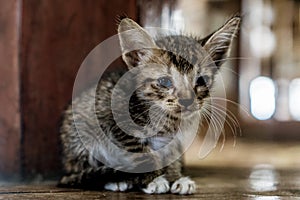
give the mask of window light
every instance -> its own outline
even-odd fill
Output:
[[[289,86],[289,108],[291,116],[296,120],[300,120],[300,78],[299,78],[292,80]]]
[[[272,79],[268,78],[269,77],[260,76],[251,81],[250,86],[250,96],[251,112],[254,117],[260,120],[266,120],[271,118],[275,111],[276,100],[275,97],[276,90],[275,89],[275,85]]]

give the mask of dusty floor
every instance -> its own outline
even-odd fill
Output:
[[[48,199],[63,200],[84,199],[88,200],[105,199],[117,200],[134,199],[209,199],[213,200],[220,199],[228,199],[232,200],[239,199],[264,200],[300,199],[300,143],[238,143],[234,149],[231,145],[225,145],[223,151],[214,150],[206,159],[201,160],[197,157],[198,145],[194,145],[187,154],[186,162],[189,166],[186,172],[197,182],[197,190],[196,194],[188,196],[181,196],[169,194],[161,195],[148,195],[137,192],[128,192],[124,193],[97,191],[86,191],[74,189],[64,189],[55,187],[55,182],[45,182],[27,185],[23,184],[17,184],[9,185],[0,183],[0,200],[4,200]]]

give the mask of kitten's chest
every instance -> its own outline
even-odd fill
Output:
[[[146,140],[148,145],[152,150],[156,151],[163,148],[167,147],[172,141],[175,138],[168,136],[170,137],[164,136],[153,136],[155,137],[147,138]]]
[[[172,130],[174,132],[166,132],[165,135],[160,135],[158,134],[152,137],[145,139],[150,147],[152,149],[156,151],[160,149],[164,148],[172,150],[172,148],[177,148],[181,146],[190,145],[190,142],[192,142],[198,132],[199,124],[200,119],[198,117],[200,116],[195,116],[194,119],[196,120],[187,119],[189,120],[182,120],[180,124],[176,129]]]

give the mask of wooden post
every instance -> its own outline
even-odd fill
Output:
[[[71,99],[72,89],[77,71],[85,57],[97,44],[116,33],[116,16],[125,14],[132,18],[136,19],[136,0],[123,1],[115,0],[108,1],[100,0],[90,0],[86,1],[76,0],[16,0],[12,1],[0,0],[0,63],[0,144],[0,174],[20,174],[28,176],[33,176],[37,175],[48,176],[55,174],[61,170],[61,166],[58,129],[62,112]]]
[[[20,151],[21,134],[20,111],[20,88],[19,90],[20,83],[19,74],[20,70],[19,65],[19,32],[20,24],[19,17],[21,2],[21,0],[11,0],[13,1],[0,0],[0,176],[14,176],[19,174],[21,165],[20,164],[20,160],[21,156]]]

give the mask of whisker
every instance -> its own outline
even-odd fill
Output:
[[[152,105],[148,102],[143,102],[136,104],[132,106],[130,106],[131,109],[134,108],[141,106],[150,106]]]
[[[225,112],[221,110],[217,112],[216,115],[220,116],[218,117],[224,117],[222,116],[219,115],[225,115],[227,116],[224,116],[225,118],[225,121],[224,121],[226,125],[229,125],[227,126],[231,129],[230,130],[233,134],[234,139],[234,143],[235,145],[236,137],[237,128],[238,126],[240,131],[241,130],[239,126],[237,125],[235,125],[235,121],[234,123],[231,118],[227,118],[225,117],[228,117],[228,115],[225,114],[227,113],[217,113],[220,112]],[[225,131],[223,131],[224,134],[222,134],[223,136],[223,143],[222,148],[224,147],[225,139],[226,141],[225,136],[226,138]],[[233,124],[231,124],[232,122]]]
[[[250,113],[246,107],[246,106],[240,104],[236,102],[225,98],[219,97],[209,97],[212,99],[220,100],[225,101],[234,105],[238,107],[239,108],[249,116],[250,116]]]
[[[144,114],[148,112],[150,109],[146,109],[146,110],[140,113],[136,116],[133,118],[133,122],[134,121],[139,118]]]
[[[217,111],[222,113],[225,117],[227,116],[234,124],[235,126],[239,126],[239,124],[238,120],[234,114],[232,113],[234,112],[232,112],[226,108],[225,108],[222,106],[218,104],[213,104],[215,105],[211,105],[212,108],[217,110]]]
[[[236,144],[236,134],[238,131],[241,135],[241,130],[239,122],[237,118],[234,114],[234,113],[218,104],[210,105],[212,104],[204,104],[202,108],[204,109],[202,111],[207,122],[207,115],[211,115],[208,117],[212,120],[211,121],[213,127],[216,131],[220,130],[223,126],[222,123],[224,122],[220,122],[221,118],[225,119],[224,123],[229,127],[231,132],[233,133],[234,139],[234,147]],[[233,101],[227,99],[215,97],[212,97],[212,99],[222,100],[233,104],[236,105],[240,106],[240,105]],[[223,140],[222,145],[220,150],[222,150],[223,149],[225,144],[226,136],[224,131],[222,131]],[[211,112],[213,111],[210,109],[214,109],[215,112]]]
[[[220,128],[220,124],[216,121],[215,117],[212,115],[211,111],[207,109],[204,107],[203,108],[203,112],[207,114],[207,115],[210,119],[210,123],[208,124],[211,124],[213,128],[214,131],[215,129],[214,134],[214,138],[216,139],[219,137],[215,134],[217,133],[219,128]]]
[[[162,113],[158,112],[157,112],[155,117],[159,117],[157,121],[156,122],[157,127],[160,128],[161,128],[160,124],[164,117],[164,112],[162,109]],[[155,125],[154,123],[153,125]]]
[[[218,59],[208,63],[203,63],[202,61],[202,66],[205,67],[209,66],[210,65],[216,63],[214,62],[219,62],[224,61],[224,62],[232,60],[249,60],[252,58],[248,57],[228,57],[230,58]],[[224,68],[224,66],[221,67]]]
[[[240,129],[240,124],[237,118],[234,114],[234,113],[227,109],[226,113],[227,111],[227,116],[231,121],[233,124],[234,126],[235,124],[235,130],[238,131],[236,130],[238,127],[240,135],[242,134],[241,127]],[[235,134],[234,136],[236,136]]]
[[[213,113],[215,114],[211,114],[211,118],[212,120],[210,121],[214,122],[215,126],[213,126],[213,127],[215,134],[215,139],[218,140],[219,136],[222,135],[223,136],[222,145],[220,149],[220,151],[222,150],[225,144],[226,139],[225,134],[223,123],[221,119],[220,118],[222,117],[220,113],[216,112]],[[217,132],[220,132],[220,134],[221,135],[216,136]]]

